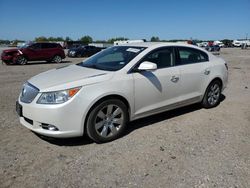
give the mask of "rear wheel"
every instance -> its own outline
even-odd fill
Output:
[[[16,63],[22,65],[28,64],[27,63],[27,59],[23,56],[18,56],[16,59]]]
[[[216,80],[212,82],[211,82],[208,87],[205,94],[203,99],[202,102],[202,106],[205,108],[212,108],[216,106],[220,103],[221,93],[221,85],[220,81]]]
[[[124,131],[126,124],[128,120],[128,114],[126,105],[121,101],[117,99],[110,99],[105,101],[104,101],[95,106],[90,113],[88,118],[86,127],[88,136],[94,140],[95,142],[99,143],[111,141],[121,136]]]
[[[53,61],[53,62],[57,63],[61,63],[62,61],[62,60],[61,56],[58,55],[54,56]]]

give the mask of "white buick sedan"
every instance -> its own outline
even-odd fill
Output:
[[[217,106],[220,102],[221,93],[226,86],[228,78],[227,64],[223,59],[219,58],[204,50],[195,46],[175,43],[151,43],[143,42],[111,47],[98,53],[81,63],[51,70],[37,75],[28,80],[24,85],[16,105],[16,109],[20,117],[20,122],[29,129],[39,134],[51,137],[71,137],[80,136],[85,133],[96,142],[105,142],[113,140],[121,136],[126,126],[127,122],[154,114],[188,105],[195,103],[200,103],[205,108],[209,108]]]

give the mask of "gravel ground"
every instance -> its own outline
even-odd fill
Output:
[[[60,140],[42,138],[20,125],[18,118],[15,112],[15,103],[23,82],[32,76],[49,69],[62,66],[62,64],[47,64],[42,62],[34,63],[24,66],[12,66],[0,65],[0,108],[1,112],[0,121],[0,187],[234,187],[250,187],[250,62],[250,50],[232,49],[222,49],[221,56],[228,62],[230,75],[228,87],[224,92],[225,98],[218,107],[207,110],[195,105],[156,115],[130,123],[125,136],[110,143],[102,144],[96,144],[86,137]],[[66,59],[63,65],[79,62],[81,59]]]

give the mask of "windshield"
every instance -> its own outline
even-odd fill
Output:
[[[102,51],[96,55],[90,58],[85,61],[78,64],[79,66],[91,68],[104,70],[111,71],[116,71],[121,69],[122,68],[140,53],[146,48],[142,47],[122,46],[114,46]]]
[[[34,43],[26,43],[23,45],[18,47],[19,49],[23,49],[28,47],[32,45]]]

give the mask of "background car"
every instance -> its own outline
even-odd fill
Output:
[[[1,55],[1,60],[7,64],[18,64],[22,65],[27,64],[28,61],[48,61],[48,62],[52,61],[57,63],[61,63],[65,56],[64,50],[63,50],[61,45],[56,43],[30,43],[32,44],[27,44],[18,49],[12,49],[4,50]]]
[[[206,50],[210,52],[219,52],[220,50],[220,46],[218,45],[209,45],[205,47]]]
[[[221,93],[226,86],[228,78],[227,65],[225,61],[202,49],[192,45],[173,43],[149,43],[145,42],[111,47],[89,58],[83,62],[58,69],[54,69],[35,76],[27,81],[24,85],[17,103],[17,111],[20,116],[20,122],[26,127],[39,134],[52,137],[69,137],[80,136],[85,133],[96,142],[107,142],[115,139],[121,136],[124,132],[127,122],[165,111],[192,104],[199,103],[205,108],[211,108],[216,106],[220,103]]]
[[[69,49],[68,52],[68,57],[88,57],[93,55],[104,49],[104,48],[92,46],[80,46],[78,47]]]

